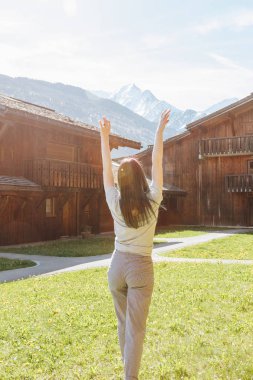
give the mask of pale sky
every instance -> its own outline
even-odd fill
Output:
[[[253,0],[183,0],[179,1],[165,0],[7,0],[0,0],[0,73],[12,76],[25,76],[31,78],[76,85],[89,90],[115,91],[125,84],[134,83],[143,90],[148,89],[157,97],[166,101],[181,109],[192,108],[199,111],[225,98],[236,97],[241,98],[253,92]]]

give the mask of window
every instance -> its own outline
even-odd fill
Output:
[[[174,211],[175,212],[179,211],[179,206],[178,197],[174,196],[170,196],[168,200],[168,208],[170,211]]]
[[[47,198],[46,201],[46,217],[54,217],[55,215],[55,198]]]
[[[253,160],[249,160],[251,161],[248,161],[248,174],[253,174]]]

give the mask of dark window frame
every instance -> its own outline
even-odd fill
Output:
[[[55,198],[53,197],[49,197],[51,198],[46,198],[45,203],[45,213],[47,218],[54,217],[56,216],[55,209]]]
[[[247,163],[247,173],[249,174],[253,174],[253,160],[248,160]]]

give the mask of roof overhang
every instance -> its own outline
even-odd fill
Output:
[[[32,125],[39,127],[42,125],[50,124],[51,129],[53,126],[62,128],[66,131],[73,134],[84,135],[97,140],[100,140],[100,129],[92,125],[74,120],[69,117],[56,112],[54,110],[34,104],[0,94],[0,115],[2,120],[8,124],[10,118],[14,117],[19,119],[19,122],[27,125],[27,120],[31,122]],[[124,138],[112,132],[109,137],[111,146],[118,148],[118,146],[134,148],[135,149],[141,149],[141,143],[133,140]]]
[[[37,191],[42,191],[41,186],[23,177],[4,176],[0,176],[0,191]]]
[[[252,106],[253,108],[253,93],[250,94],[250,95],[219,110],[211,114],[197,120],[191,123],[187,124],[186,128],[188,131],[191,130],[196,127],[200,127],[201,126],[217,120],[231,119],[232,118],[234,114],[239,113],[240,110],[244,110],[247,106],[251,107]]]
[[[164,193],[170,195],[184,196],[188,193],[186,191],[172,184],[167,185],[166,183],[165,186],[163,188]]]

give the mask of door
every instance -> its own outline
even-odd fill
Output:
[[[249,226],[253,226],[253,197],[248,197],[248,219],[249,223],[248,224]]]
[[[77,213],[76,197],[74,193],[65,204],[64,203],[62,215],[63,231],[64,236],[76,236],[77,234],[77,227],[78,229],[76,217]]]
[[[70,236],[70,209],[69,202],[70,201],[66,202],[63,208],[63,232],[64,236]]]

